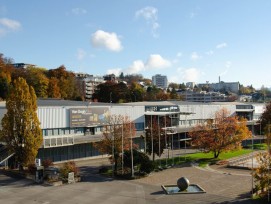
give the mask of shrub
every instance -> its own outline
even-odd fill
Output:
[[[48,159],[46,159],[42,161],[42,166],[44,166],[44,168],[48,168],[49,166],[53,166],[53,164],[52,160]]]
[[[75,172],[74,173],[75,176],[79,176],[79,169],[76,165],[74,161],[68,161],[70,162],[65,162],[61,168],[60,169],[60,173],[61,177],[66,178],[64,179],[68,178],[68,174],[71,172]]]
[[[28,172],[31,174],[35,174],[36,168],[35,164],[33,162],[32,164],[28,164]]]
[[[142,173],[147,173],[147,174],[154,170],[154,164],[145,153],[140,152],[134,149],[133,150],[133,162],[134,166],[139,166],[139,171]],[[130,150],[124,152],[124,166],[127,167],[131,167],[131,154]]]

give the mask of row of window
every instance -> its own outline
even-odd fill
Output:
[[[82,135],[93,135],[99,133],[101,133],[103,128],[102,126],[98,127],[87,127],[69,128],[63,128],[47,129],[43,129],[42,131],[42,135],[45,136],[53,136],[70,135],[75,135],[73,134]],[[135,123],[135,127],[137,131],[141,131],[144,130],[144,123]]]

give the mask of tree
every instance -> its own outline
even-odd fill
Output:
[[[59,87],[59,91],[61,96],[61,98],[68,99],[78,99],[76,98],[80,97],[79,92],[77,88],[77,82],[76,84],[75,74],[72,72],[66,71],[66,69],[64,65],[63,65],[56,69],[49,70],[48,74],[49,76],[47,77],[51,78],[55,77],[56,78],[58,83],[57,86]],[[50,94],[52,93],[48,93],[48,96],[52,95]],[[50,88],[50,81],[49,83],[49,90]]]
[[[260,118],[260,122],[263,129],[266,129],[267,125],[271,123],[271,102],[269,102],[266,106],[265,110],[262,114]]]
[[[179,89],[183,91],[185,91],[187,87],[186,86],[183,82],[182,84],[179,84]]]
[[[53,98],[61,98],[61,97],[60,89],[58,85],[58,79],[56,77],[52,77],[49,79],[48,90],[48,97]]]
[[[13,83],[10,89],[10,92],[7,98],[6,103],[7,112],[4,116],[2,120],[2,130],[0,135],[1,140],[6,143],[10,153],[15,153],[15,159],[19,164],[21,170],[24,166],[28,166],[29,164],[33,164],[38,151],[42,143],[42,134],[41,130],[39,126],[39,122],[37,114],[37,108],[35,91],[30,85],[30,88],[23,78],[17,78]]]
[[[193,128],[189,133],[189,135],[192,139],[192,145],[193,145],[201,149],[205,152],[213,152],[214,158],[218,158],[220,153],[240,148],[241,146],[241,142],[245,139],[251,136],[251,133],[246,126],[246,120],[241,117],[238,121],[237,117],[229,115],[229,111],[224,108],[215,113],[215,116],[213,121],[210,120],[203,124],[200,124]]]
[[[47,98],[48,94],[48,88],[49,80],[46,75],[45,76],[46,70],[43,68],[30,67],[32,66],[26,68],[26,78],[25,78],[28,84],[28,85],[33,87],[37,96],[38,97],[43,98]]]
[[[131,101],[143,101],[143,97],[145,93],[145,90],[140,84],[136,82],[132,82],[130,88],[130,90],[133,96],[131,96],[135,99],[133,100]]]
[[[256,158],[257,160],[258,165],[254,172],[253,171],[253,176],[255,179],[256,185],[256,189],[259,190],[264,191],[264,189],[268,189],[271,177],[270,171],[271,165],[270,154],[271,156],[270,147],[270,143],[271,135],[270,133],[271,125],[266,125],[265,128],[265,133],[267,140],[268,147],[268,151],[259,153]]]
[[[113,115],[108,117],[108,125],[105,125],[103,129],[103,137],[100,142],[96,143],[95,142],[95,147],[102,153],[112,155],[110,159],[113,164],[114,162],[114,171],[117,172],[118,168],[118,164],[121,163],[121,158],[122,150],[126,150],[131,149],[131,138],[133,138],[134,137],[136,132],[134,122],[133,124],[127,116],[117,115]]]
[[[271,167],[271,163],[269,157],[271,156],[267,153],[269,152],[262,152],[258,154],[256,158],[257,159],[258,167],[254,170],[253,175],[254,179],[255,177],[256,189],[258,190],[265,191],[263,190],[269,187],[269,182],[267,182],[271,180],[271,173],[270,175],[269,170]]]
[[[143,173],[150,173],[154,168],[154,164],[146,154],[137,150],[138,149],[133,149],[133,162],[134,166],[138,166],[139,171]],[[131,151],[127,150],[125,150],[124,153],[124,166],[127,168],[131,168],[132,165],[130,164],[132,163],[131,158]]]
[[[176,91],[175,88],[172,88],[171,92],[170,93],[170,98],[173,99],[179,100],[180,98],[180,97]]]

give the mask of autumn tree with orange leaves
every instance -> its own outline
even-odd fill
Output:
[[[96,143],[95,142],[95,147],[102,153],[111,155],[113,155],[109,158],[112,163],[114,163],[114,169],[115,173],[118,169],[118,166],[121,162],[122,151],[131,149],[131,138],[135,137],[136,132],[135,125],[127,116],[117,115],[111,115],[108,119],[108,125],[103,126],[103,136],[100,142]],[[135,147],[137,146],[132,143],[133,148],[137,148]]]
[[[189,133],[189,135],[192,139],[192,144],[205,152],[213,152],[214,158],[218,158],[220,153],[238,149],[241,147],[241,142],[247,138],[251,137],[251,133],[246,125],[246,119],[242,118],[239,119],[235,116],[231,116],[227,109],[223,108],[215,113],[215,116],[213,120],[208,120],[207,122],[198,125],[192,129]]]

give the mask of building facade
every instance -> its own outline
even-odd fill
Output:
[[[228,97],[224,94],[222,94],[218,92],[205,92],[207,91],[196,92],[188,90],[186,91],[177,92],[181,97],[183,100],[191,102],[202,102],[206,103],[213,102],[224,102],[228,101]]]
[[[206,83],[198,84],[198,87],[202,88],[203,87],[208,87],[211,91],[215,91],[226,92],[226,91],[231,92],[238,94],[239,92],[240,87],[240,83],[238,82],[227,82],[219,81],[219,83]]]
[[[163,76],[163,75],[158,74],[154,76],[152,76],[152,84],[159,88],[167,89],[166,88],[168,87],[168,83],[167,76]]]
[[[76,78],[78,82],[81,89],[80,89],[82,93],[81,93],[87,101],[91,100],[93,95],[95,91],[97,86],[100,84],[105,82],[102,76],[95,76],[87,74],[81,73],[76,73]]]
[[[127,116],[135,124],[136,130],[136,135],[133,139],[134,143],[138,144],[140,150],[145,151],[145,129],[150,126],[150,121],[159,121],[158,125],[162,127],[166,132],[174,130],[171,134],[172,138],[172,148],[178,148],[183,144],[180,142],[186,139],[186,134],[193,126],[214,118],[215,112],[223,108],[229,110],[231,115],[236,115],[246,117],[248,122],[253,123],[257,121],[264,110],[265,104],[252,104],[231,102],[202,103],[178,101],[146,102],[139,102],[123,104],[97,103],[82,102],[78,101],[56,100],[38,100],[38,108],[37,112],[43,137],[43,143],[39,150],[37,157],[42,160],[46,159],[50,159],[55,162],[78,159],[97,156],[100,154],[93,144],[100,141],[103,136],[103,127],[109,123],[106,119],[108,115],[120,115]],[[0,121],[6,112],[5,102],[0,102]]]

